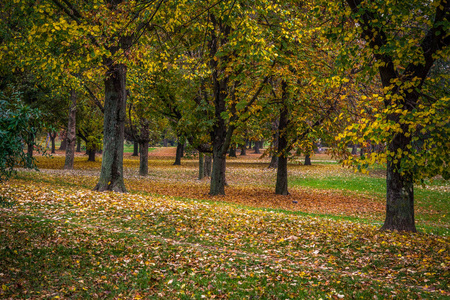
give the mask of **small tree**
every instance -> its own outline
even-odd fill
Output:
[[[18,94],[14,93],[9,100],[2,92],[0,95],[0,182],[3,182],[10,178],[14,171],[14,167],[19,166],[25,166],[31,168],[36,168],[34,159],[23,151],[24,144],[24,140],[28,139],[30,132],[37,132],[41,125],[41,114],[39,110],[33,109],[22,103]],[[34,139],[28,141],[32,148],[36,146]]]

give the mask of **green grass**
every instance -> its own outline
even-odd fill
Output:
[[[414,193],[415,195],[416,219],[419,221],[424,221],[428,223],[422,228],[438,234],[449,234],[450,230],[449,226],[450,222],[450,193],[449,189],[440,189],[440,187],[448,187],[449,183],[442,180],[434,180],[433,182],[427,181],[425,187],[421,185],[416,185]],[[294,178],[290,180],[290,186],[299,186],[326,190],[330,189],[342,191],[345,194],[352,194],[361,195],[374,198],[384,202],[386,193],[386,178],[363,175],[358,174],[348,174],[345,176],[325,175],[321,177],[314,176],[303,178]],[[434,209],[429,213],[422,213],[421,209],[429,211],[430,207]],[[440,225],[435,227],[430,224]]]
[[[294,178],[289,181],[292,186],[300,186],[323,189],[335,189],[344,191],[348,191],[371,194],[380,197],[384,195],[386,190],[386,184],[385,179],[381,178],[377,178],[365,177],[357,175],[352,176],[324,176],[319,178],[315,177],[299,178]]]
[[[125,143],[124,146],[124,153],[133,153],[134,151],[134,145],[132,144]],[[150,147],[149,150],[149,152],[153,151],[157,148]]]

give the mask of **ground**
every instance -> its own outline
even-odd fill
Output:
[[[286,197],[273,195],[276,171],[267,169],[268,159],[255,155],[228,159],[226,196],[212,197],[208,195],[209,185],[208,179],[197,181],[197,163],[195,158],[184,158],[181,166],[173,166],[174,147],[150,151],[149,176],[143,178],[138,175],[138,158],[126,154],[124,162],[125,181],[130,194],[100,193],[91,191],[99,175],[100,162],[87,162],[83,155],[77,156],[74,171],[62,171],[64,160],[61,152],[53,158],[39,158],[40,172],[20,171],[16,177],[1,187],[0,230],[0,270],[1,298],[82,298],[241,299],[357,298],[368,299],[450,298],[449,278],[450,250],[448,209],[449,185],[439,180],[416,187],[419,234],[409,234],[379,231],[384,215],[384,181],[382,168],[373,170],[370,175],[362,175],[340,167],[324,154],[313,157],[313,166],[302,166],[300,160],[289,165],[290,195]]]

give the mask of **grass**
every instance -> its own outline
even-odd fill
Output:
[[[133,153],[134,151],[134,145],[132,144],[125,143],[124,146],[124,153]],[[156,148],[152,147],[150,147],[149,150],[149,152],[156,150]]]
[[[448,183],[438,181],[416,188],[419,221],[438,234],[379,232],[379,219],[345,213],[315,213],[311,210],[289,210],[290,206],[254,207],[253,202],[237,201],[233,186],[241,187],[249,199],[272,182],[275,174],[258,161],[233,162],[228,169],[228,196],[212,198],[188,189],[196,186],[207,187],[207,183],[195,180],[195,161],[184,161],[181,167],[172,166],[172,160],[150,159],[151,175],[147,179],[135,175],[139,159],[125,159],[126,182],[131,194],[98,193],[91,190],[97,179],[100,163],[87,163],[84,158],[77,158],[75,171],[68,173],[60,170],[64,158],[39,158],[42,172],[20,172],[16,178],[0,187],[0,298],[107,298],[146,299],[150,298],[173,299],[365,299],[410,298],[445,299],[449,297],[450,240],[444,230],[448,225],[448,219],[425,218],[436,211],[448,214]],[[339,199],[341,193],[382,204],[384,179],[380,177],[355,174],[334,166],[324,165],[307,166],[290,165],[291,179],[290,186],[293,195],[304,190],[306,195]],[[340,204],[329,202],[330,207],[341,208]],[[159,186],[163,189],[150,189]]]
[[[431,226],[423,226],[428,230],[435,233],[448,235],[449,231],[448,224],[450,224],[450,200],[450,191],[448,183],[442,180],[435,180],[432,182],[426,181],[424,185],[415,185],[415,206],[418,211],[416,218],[420,221],[436,224],[441,224],[445,228],[439,228]],[[346,176],[324,175],[319,177],[294,178],[289,182],[293,186],[299,186],[326,190],[333,189],[343,191],[344,193],[371,196],[383,202],[386,194],[386,182],[385,178],[358,174],[347,174]]]

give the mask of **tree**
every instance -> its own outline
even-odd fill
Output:
[[[32,109],[21,101],[20,95],[14,92],[10,96],[0,91],[0,182],[4,182],[13,174],[15,166],[20,165],[30,168],[36,168],[35,163],[33,158],[24,153],[23,148],[23,140],[27,139],[30,132],[36,132],[42,126],[40,110]],[[37,146],[33,138],[29,145],[33,148]]]
[[[368,102],[381,104],[381,110],[375,113],[374,120],[362,119],[359,123],[348,127],[347,131],[338,138],[345,143],[352,142],[364,142],[374,145],[381,145],[380,150],[361,157],[350,157],[346,162],[365,170],[370,164],[387,162],[386,180],[387,184],[386,205],[386,216],[382,230],[416,231],[414,216],[414,182],[440,174],[446,179],[450,178],[448,167],[450,160],[450,145],[448,141],[450,134],[450,99],[445,85],[449,81],[443,75],[448,74],[448,67],[441,67],[448,64],[450,45],[450,0],[393,2],[346,0],[347,7],[341,7],[341,1],[329,6],[330,12],[336,13],[339,9],[350,16],[350,25],[344,27],[329,29],[330,33],[352,43],[341,50],[342,63],[359,70],[356,74],[362,80],[372,79],[371,75],[378,75],[383,89],[379,93],[363,98]],[[342,21],[346,19],[345,15],[340,15]]]
[[[75,90],[71,90],[70,97],[72,102],[69,111],[68,123],[66,136],[67,142],[66,148],[65,163],[63,168],[68,170],[72,170],[74,166],[74,160],[76,140],[76,108],[77,96]]]

